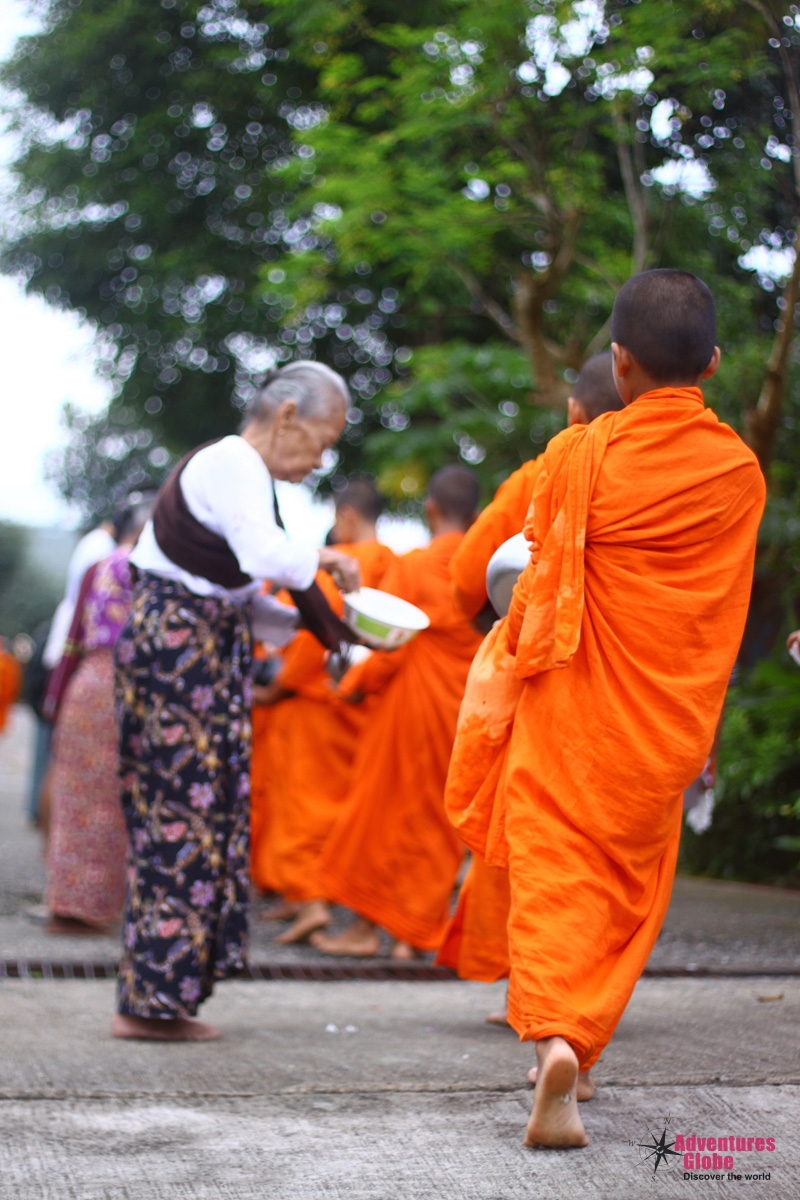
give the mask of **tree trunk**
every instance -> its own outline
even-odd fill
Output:
[[[763,472],[767,477],[773,454],[775,438],[780,420],[786,387],[788,359],[794,335],[794,315],[800,289],[800,221],[795,231],[795,259],[792,273],[784,288],[783,297],[786,303],[780,327],[777,332],[767,364],[765,377],[757,404],[745,414],[745,440],[756,455]]]

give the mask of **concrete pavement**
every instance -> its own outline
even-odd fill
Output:
[[[221,1041],[197,1046],[117,1042],[108,1035],[114,988],[112,981],[0,980],[0,1199],[33,1200],[276,1198],[280,1200],[414,1200],[431,1197],[476,1200],[578,1197],[630,1200],[693,1195],[747,1195],[754,1188],[784,1200],[800,1198],[800,1151],[795,1132],[800,1122],[800,979],[768,975],[800,966],[800,897],[765,889],[683,880],[651,964],[655,968],[751,969],[762,973],[749,978],[643,978],[598,1071],[598,1095],[581,1109],[592,1144],[583,1152],[526,1151],[521,1143],[532,1096],[524,1081],[533,1053],[509,1032],[484,1024],[484,1014],[502,1003],[503,986],[450,982],[228,983],[220,986],[203,1013],[225,1031]],[[25,911],[41,899],[42,872],[35,837],[23,824],[21,790],[30,726],[25,712],[16,713],[10,735],[0,740],[0,958],[107,959],[118,954],[114,939],[52,939]],[[774,1152],[735,1152],[739,1180],[684,1179],[683,1161],[673,1160],[654,1171],[642,1146],[666,1129],[673,1136],[775,1138]],[[277,960],[268,925],[258,930],[254,958]],[[283,961],[312,961],[306,948]],[[770,1179],[745,1179],[766,1170]]]

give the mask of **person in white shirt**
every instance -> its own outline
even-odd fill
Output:
[[[42,660],[45,667],[50,670],[57,666],[62,656],[85,574],[89,568],[109,556],[116,547],[116,529],[113,520],[106,520],[82,537],[75,546],[68,566],[65,593],[54,614],[44,651]]]
[[[320,363],[295,362],[272,374],[250,404],[241,433],[200,448],[181,462],[162,489],[153,514],[129,560],[137,572],[132,614],[116,648],[122,804],[132,845],[117,1006],[111,1032],[118,1037],[201,1040],[219,1036],[219,1030],[195,1019],[199,1004],[211,994],[213,982],[244,967],[248,895],[250,616],[258,636],[283,645],[296,629],[297,613],[264,594],[263,581],[292,590],[301,613],[318,569],[329,570],[344,591],[360,586],[357,562],[333,548],[318,549],[289,539],[282,527],[273,493],[273,479],[299,482],[322,463],[323,453],[336,443],[344,427],[349,396],[344,379]]]

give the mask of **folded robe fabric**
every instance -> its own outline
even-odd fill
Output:
[[[421,607],[430,618],[430,626],[397,652],[376,652],[348,672],[339,688],[344,696],[361,692],[376,696],[376,707],[359,745],[351,789],[323,852],[318,875],[318,893],[347,906],[400,939],[422,949],[437,949],[448,918],[449,902],[462,854],[462,845],[444,813],[443,792],[456,724],[470,661],[481,640],[452,600],[448,566],[462,533],[447,533],[434,538],[429,546],[399,557],[383,581],[383,588]]]
[[[492,982],[509,975],[507,927],[510,900],[507,871],[488,866],[476,853],[460,889],[456,909],[448,924],[436,961],[457,971],[461,978]],[[466,533],[450,562],[450,573],[457,605],[468,618],[473,619],[487,603],[486,574],[491,555],[509,538],[522,531],[530,505],[535,482],[543,460],[541,456],[522,465],[506,480]]]
[[[337,696],[326,667],[327,653],[311,632],[301,630],[285,649],[277,682],[292,695],[273,705],[277,734],[273,746],[274,759],[271,765],[271,860],[276,889],[289,901],[302,902],[320,898],[315,877],[318,857],[348,793],[357,746],[372,712],[372,704],[350,706]],[[374,540],[336,547],[342,552],[358,560],[363,586],[378,588],[395,558],[391,549]],[[333,611],[340,616],[343,610],[342,597],[329,575],[320,571],[317,581]]]
[[[465,841],[496,866],[508,862],[511,888],[509,1021],[524,1040],[561,1034],[576,1048],[583,1070],[592,1065],[608,1042],[655,941],[669,901],[680,833],[682,792],[700,771],[708,753],[747,613],[756,538],[766,490],[756,460],[735,433],[705,408],[698,388],[664,388],[645,394],[626,408],[560,434],[547,446],[527,528],[532,559],[517,584],[508,618],[495,627],[474,662],[461,714],[446,796],[448,812]]]

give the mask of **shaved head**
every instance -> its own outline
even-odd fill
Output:
[[[716,316],[713,298],[706,284],[690,272],[671,269],[658,269],[641,273],[628,280],[619,291],[612,310],[611,325],[612,341],[626,348],[651,379],[665,385],[692,382],[698,379],[708,367],[714,353],[716,338]]]
[[[480,488],[478,477],[472,469],[459,465],[449,465],[441,468],[431,477],[428,488],[428,497],[436,506],[444,518],[456,521],[466,529],[475,519],[479,500]]]
[[[572,390],[572,395],[583,407],[590,422],[603,413],[622,409],[624,406],[613,378],[613,356],[611,350],[594,356],[586,361],[581,369],[577,380]]]
[[[356,478],[349,481],[341,492],[335,493],[334,500],[335,508],[337,512],[342,508],[348,507],[353,509],[367,521],[376,522],[383,512],[386,503],[385,498],[380,492],[374,482],[366,478]]]

